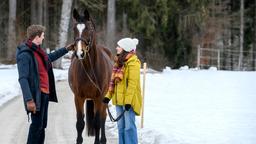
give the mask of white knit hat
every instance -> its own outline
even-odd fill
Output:
[[[133,38],[124,38],[122,39],[117,42],[118,46],[119,46],[125,50],[127,52],[129,52],[133,50],[136,50],[136,47],[139,41],[139,40],[135,38],[131,39]]]

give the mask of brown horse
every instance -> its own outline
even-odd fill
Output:
[[[73,16],[74,22],[73,27],[74,33],[75,47],[74,54],[72,58],[71,63],[69,70],[69,84],[74,94],[74,99],[76,108],[77,116],[76,128],[77,130],[77,138],[76,140],[77,144],[82,144],[83,140],[82,133],[85,125],[84,118],[84,104],[86,100],[86,124],[87,128],[88,136],[95,136],[95,140],[94,144],[106,143],[105,129],[106,113],[106,105],[102,103],[102,100],[107,91],[111,75],[112,66],[111,61],[111,52],[107,49],[101,46],[96,45],[96,41],[95,26],[89,15],[89,11],[85,10],[83,15],[80,15],[75,8],[73,11]],[[101,129],[101,139],[99,139],[99,133]]]

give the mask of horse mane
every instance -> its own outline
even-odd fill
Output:
[[[93,24],[94,31],[96,32],[96,28],[93,18],[90,17],[89,21]]]

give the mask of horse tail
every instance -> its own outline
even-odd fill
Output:
[[[95,134],[94,118],[94,104],[92,100],[87,100],[86,103],[86,121],[88,136],[94,136]]]

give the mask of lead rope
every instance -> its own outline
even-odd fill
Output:
[[[108,105],[107,104],[107,109],[110,119],[112,122],[116,122],[121,119],[125,112],[125,110],[115,119],[110,112]]]

